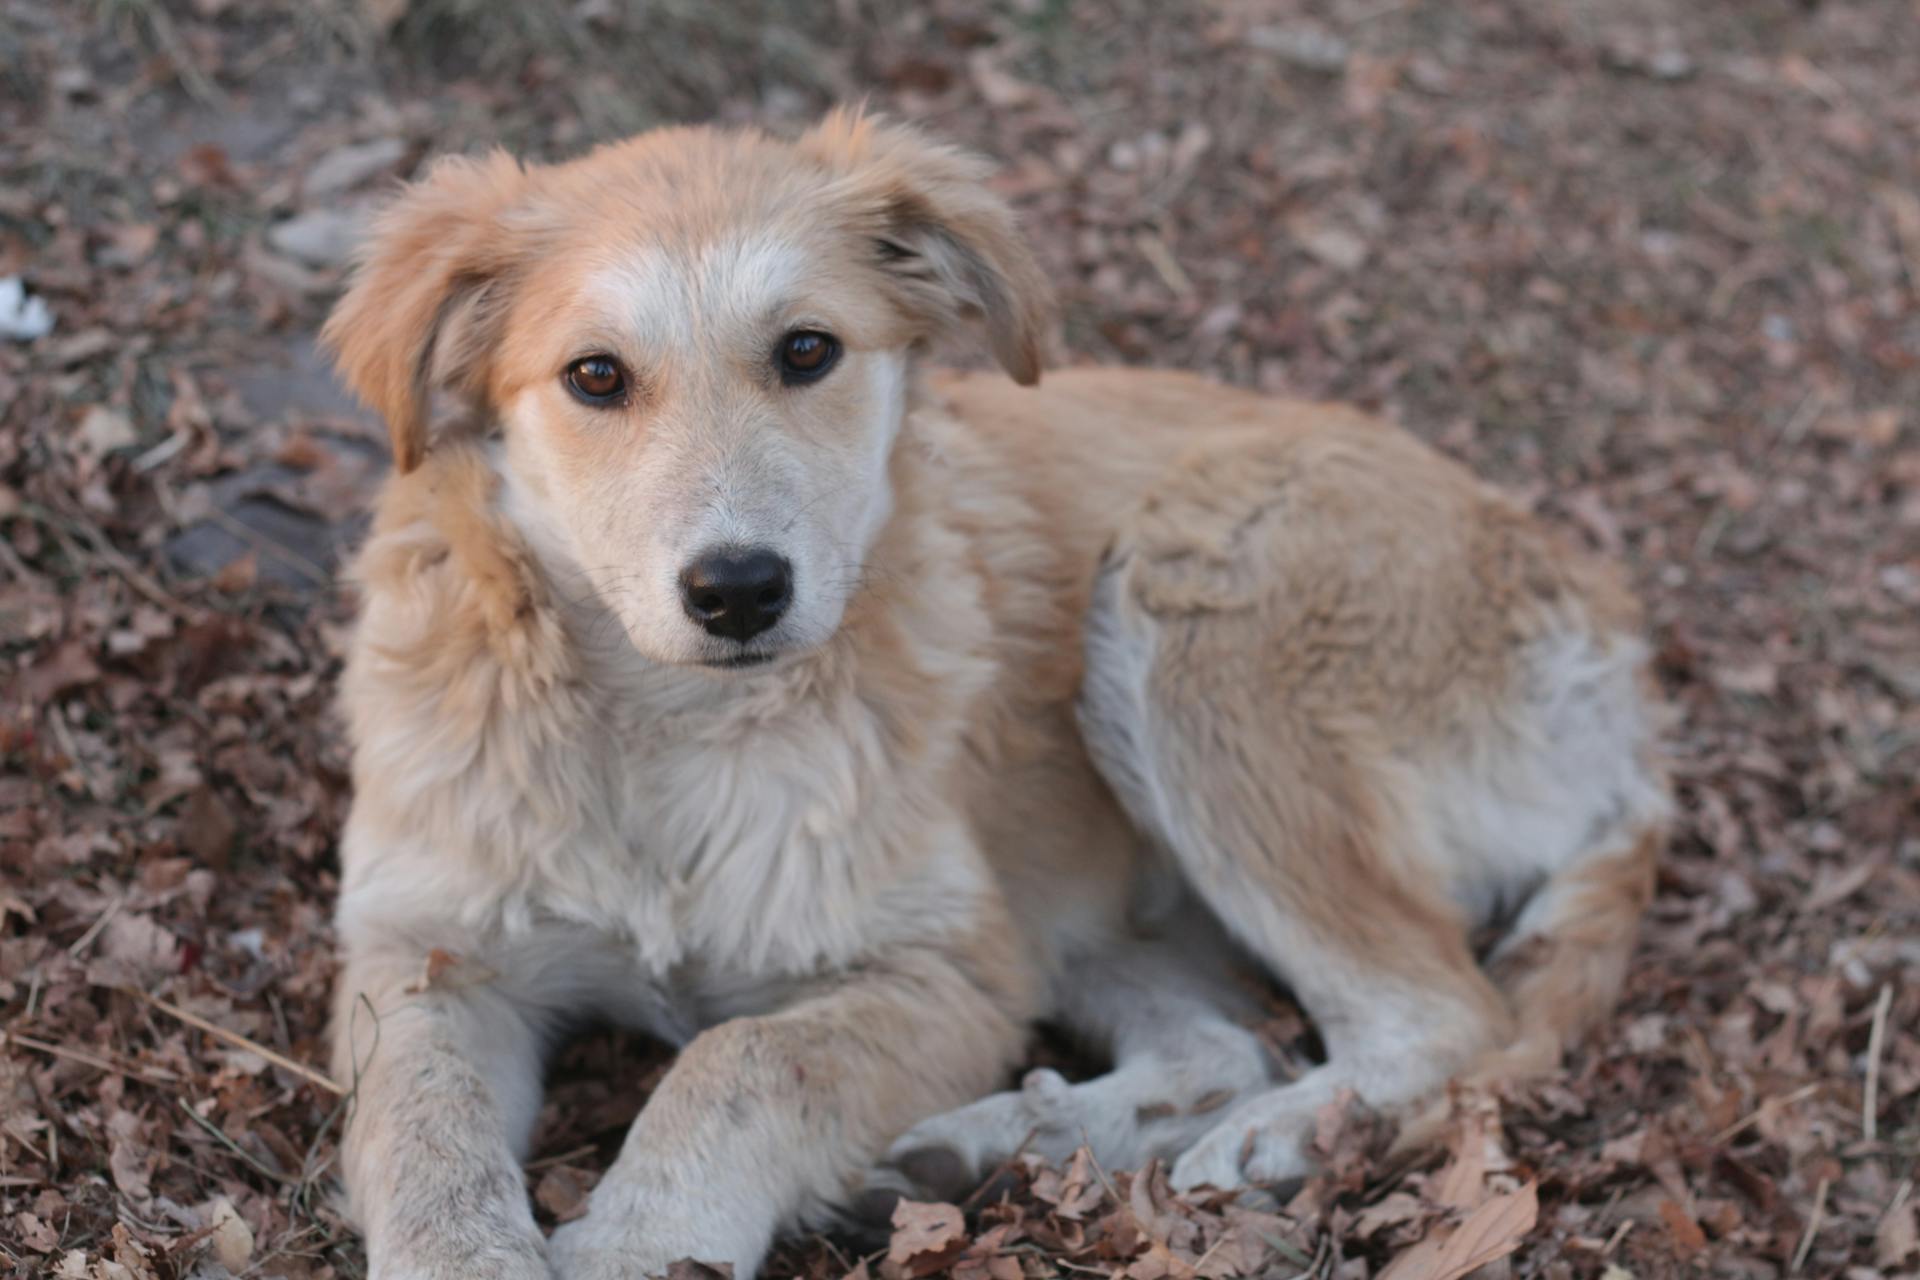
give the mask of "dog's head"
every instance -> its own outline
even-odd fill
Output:
[[[361,266],[325,329],[346,380],[388,420],[398,468],[417,467],[428,448],[428,399],[436,389],[466,397],[501,426],[516,499],[581,569],[645,656],[663,663],[735,668],[815,647],[833,635],[891,505],[887,462],[907,408],[910,359],[931,337],[967,319],[979,322],[998,361],[1023,384],[1037,380],[1049,292],[1005,205],[982,185],[983,165],[902,127],[842,112],[793,143],[713,129],[658,130],[556,167],[523,166],[506,156],[445,162],[405,192],[377,223]]]

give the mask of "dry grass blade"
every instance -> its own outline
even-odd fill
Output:
[[[1016,1149],[977,1186],[959,1205],[963,1212],[971,1212],[980,1200],[994,1184],[1014,1166],[1025,1153],[1038,1133],[1038,1125],[1029,1130]]]
[[[1883,983],[1877,996],[1866,1054],[1867,1062],[1862,1101],[1862,1128],[1864,1137],[1869,1143],[1877,1141],[1877,1119],[1880,1077],[1887,1018],[1890,1010],[1893,991],[1891,985]]]
[[[223,1147],[260,1175],[278,1183],[292,1187],[302,1186],[302,1179],[285,1174],[266,1165],[240,1147],[219,1127],[196,1111],[184,1097],[176,1099],[180,1110],[198,1127],[215,1139]]]
[[[254,1054],[305,1079],[317,1087],[338,1096],[345,1096],[347,1090],[322,1072],[285,1056],[245,1036],[222,1027],[187,1011],[161,998],[129,987],[128,992],[144,1002],[179,1021]]]
[[[1822,1177],[1818,1184],[1813,1205],[1804,1230],[1789,1267],[1790,1274],[1798,1274],[1803,1268],[1824,1221],[1829,1187],[1829,1179]]]
[[[172,1086],[180,1083],[179,1078],[171,1073],[145,1069],[125,1064],[82,1050],[33,1038],[14,1031],[0,1032],[0,1044],[16,1043],[25,1048],[52,1056],[82,1063],[100,1070],[137,1079],[147,1083],[162,1086]]]

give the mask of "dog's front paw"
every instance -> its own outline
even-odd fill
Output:
[[[437,1249],[431,1242],[415,1239],[399,1250],[384,1249],[375,1251],[370,1258],[367,1280],[554,1280],[536,1236],[529,1240],[504,1241],[493,1245],[464,1242]]]
[[[709,1256],[721,1251],[710,1241],[697,1240],[686,1217],[671,1221],[655,1215],[646,1215],[651,1221],[622,1220],[612,1214],[589,1215],[557,1229],[548,1243],[548,1254],[556,1280],[649,1280],[666,1275],[671,1264],[689,1259],[712,1266],[731,1265],[735,1280],[751,1280],[757,1255],[728,1258]]]

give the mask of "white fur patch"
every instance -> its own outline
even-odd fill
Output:
[[[666,357],[695,355],[716,336],[762,325],[769,305],[785,300],[796,288],[807,265],[799,247],[775,236],[751,235],[712,241],[690,256],[684,249],[644,246],[632,250],[594,275],[589,299],[610,317],[618,317],[616,330],[668,348]]]
[[[1637,676],[1646,659],[1642,642],[1620,636],[1602,644],[1585,626],[1569,626],[1536,642],[1526,659],[1521,689],[1499,732],[1475,735],[1473,749],[1407,771],[1416,785],[1416,820],[1445,846],[1433,852],[1447,872],[1454,897],[1477,922],[1493,918],[1556,873],[1584,857],[1616,848],[1626,835],[1662,825],[1670,802],[1648,763],[1659,729]]]

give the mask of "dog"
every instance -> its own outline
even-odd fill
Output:
[[[354,1086],[342,1170],[376,1278],[642,1277],[689,1256],[753,1275],[779,1232],[827,1220],[879,1191],[954,1196],[1026,1144],[1055,1159],[1086,1143],[1108,1168],[1167,1159],[1176,1188],[1267,1183],[1308,1172],[1315,1113],[1348,1090],[1378,1108],[1413,1108],[1454,1078],[1542,1072],[1611,1009],[1647,902],[1670,808],[1640,613],[1618,576],[1413,437],[1347,407],[1273,399],[1174,372],[1078,368],[1041,375],[1051,291],[981,162],[880,117],[840,111],[794,141],[714,128],[664,128],[550,167],[493,157],[443,160],[382,215],[324,334],[344,378],[390,425],[396,467],[353,571],[361,608],[341,686],[356,792],[342,847],[334,1069]],[[680,1047],[582,1216],[542,1241],[519,1167],[541,1100],[542,1053],[583,1019],[641,1027]],[[1318,1028],[1326,1061],[1285,1080],[1252,1029],[1252,975],[1287,985]],[[1002,1092],[1042,1018],[1111,1059],[1111,1070],[1078,1084],[1044,1069]],[[924,370],[927,347],[963,329],[982,335],[1001,372]],[[1504,920],[1504,940],[1477,958],[1473,931]]]

